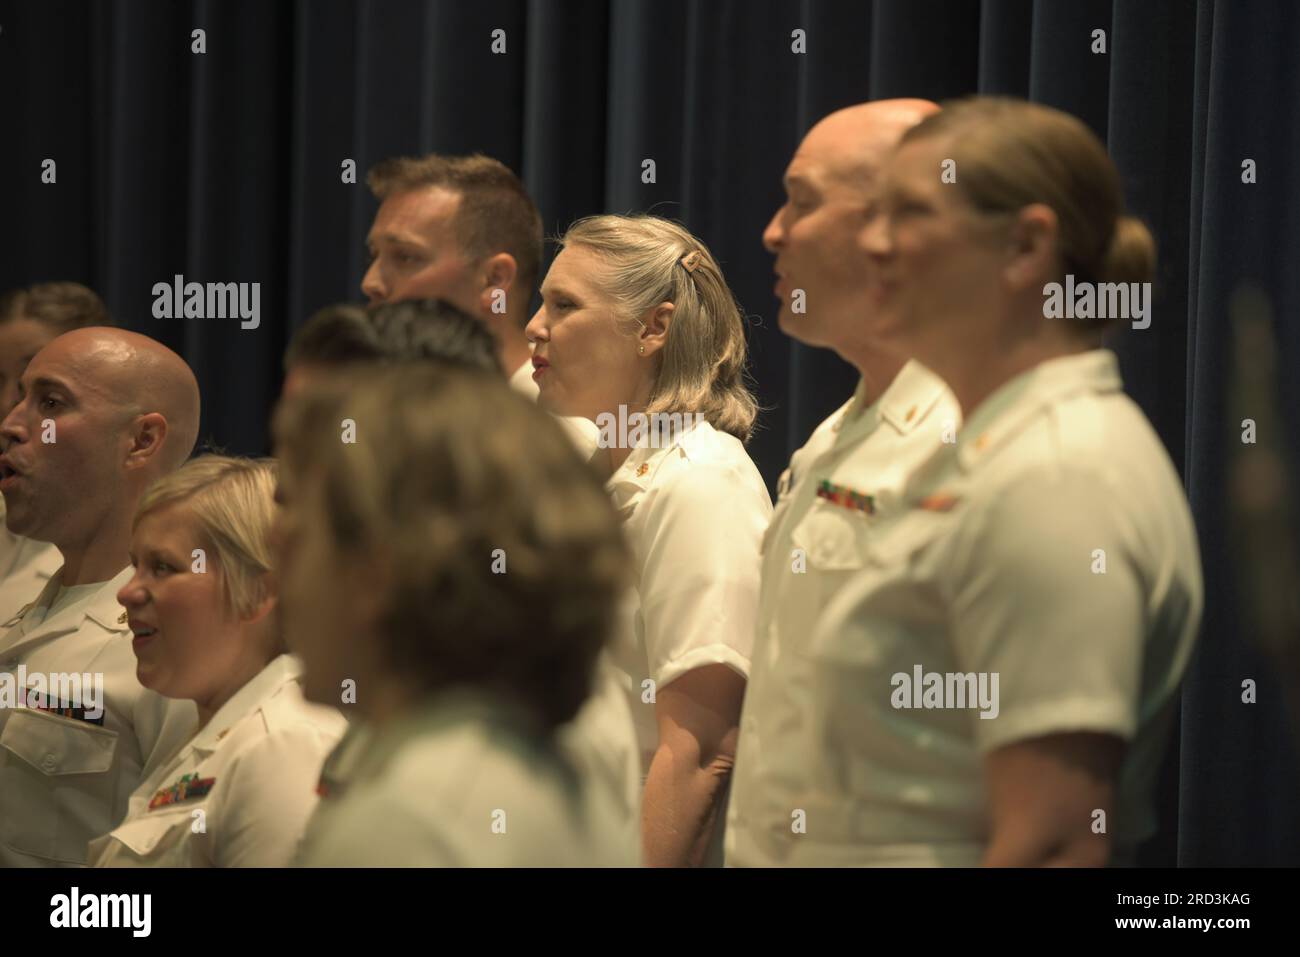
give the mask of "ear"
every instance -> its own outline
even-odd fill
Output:
[[[641,317],[642,326],[638,343],[638,349],[644,348],[644,356],[649,357],[662,348],[666,341],[667,332],[672,320],[672,316],[675,306],[669,302],[663,302],[649,310]]]
[[[157,461],[168,433],[168,424],[162,413],[152,412],[137,417],[131,425],[131,442],[125,464],[128,469],[137,469]]]
[[[274,615],[278,607],[279,579],[274,569],[259,574],[254,582],[260,596],[252,609],[247,612],[241,612],[238,617],[241,622],[251,624],[266,620],[269,615]]]
[[[278,596],[274,585],[267,585],[265,591],[263,599],[249,612],[240,615],[240,622],[247,624],[255,624],[267,620],[269,616],[273,615],[278,605]]]
[[[481,304],[485,311],[491,311],[494,289],[504,289],[508,298],[511,294],[511,289],[518,272],[517,261],[508,253],[502,252],[489,257],[483,264],[483,286],[480,293]]]
[[[1004,278],[1010,288],[1018,292],[1028,288],[1039,288],[1059,272],[1060,266],[1057,245],[1059,222],[1055,211],[1044,203],[1034,203],[1020,210],[1011,226],[1008,241],[1010,258],[1003,272]]]

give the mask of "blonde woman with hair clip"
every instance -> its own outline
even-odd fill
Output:
[[[316,785],[323,760],[339,740],[347,723],[337,709],[307,703],[302,695],[299,662],[285,651],[277,613],[277,588],[271,568],[271,541],[276,475],[275,463],[205,454],[150,486],[137,509],[131,541],[132,578],[117,593],[130,625],[140,684],[166,697],[194,700],[199,714],[199,731],[132,794],[125,820],[110,833],[90,843],[89,861],[99,867],[178,867],[287,866],[290,862],[317,802]]]
[[[654,866],[720,864],[722,826],[752,645],[759,576],[759,543],[772,511],[768,492],[745,448],[758,408],[745,380],[746,346],[743,317],[716,261],[702,242],[678,224],[652,216],[601,215],[578,221],[567,232],[542,287],[542,306],[527,326],[542,406],[555,413],[588,418],[601,429],[600,446],[593,461],[607,477],[607,488],[621,514],[634,558],[635,582],[609,653],[631,706],[640,751],[642,844],[645,863]]]

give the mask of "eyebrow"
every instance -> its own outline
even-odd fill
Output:
[[[368,236],[366,242],[367,246],[372,246],[379,241],[424,247],[427,243],[416,233],[398,233],[390,231]]]
[[[72,390],[61,380],[47,376],[42,375],[33,379],[27,389],[44,388],[57,390],[72,395]]]
[[[561,284],[557,283],[548,285],[545,281],[539,290],[544,298],[548,295],[557,296],[565,296],[571,298],[577,298],[576,294],[571,292]]]
[[[804,174],[796,173],[783,175],[782,180],[787,189],[793,186],[804,186],[810,188],[817,188],[813,180]]]
[[[175,554],[170,551],[164,546],[155,546],[149,545],[142,549],[144,558],[158,559],[162,559],[174,564],[182,564]],[[141,559],[132,550],[128,550],[128,557],[132,562],[137,562]]]

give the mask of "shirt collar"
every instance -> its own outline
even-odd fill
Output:
[[[531,358],[512,373],[509,380],[510,387],[515,391],[528,398],[535,400],[539,393],[539,387],[532,377],[534,369]]]
[[[109,631],[127,631],[125,611],[116,598],[117,593],[132,578],[133,570],[128,566],[108,581],[99,583],[98,590],[59,610],[29,631],[29,635],[44,629],[67,614],[79,610],[82,615],[90,618]],[[18,625],[31,610],[54,601],[62,587],[62,565],[58,570],[49,576],[37,598],[23,607],[5,626]]]
[[[117,601],[117,594],[134,575],[133,569],[128,566],[107,583],[89,600],[89,604],[85,608],[85,615],[107,629],[114,631],[128,631],[125,608]],[[56,575],[51,578],[51,583],[57,580],[60,576]]]
[[[458,686],[435,692],[400,715],[395,716],[381,726],[367,725],[368,745],[349,775],[351,779],[377,778],[394,755],[413,739],[438,736],[474,724],[484,724],[508,730],[511,736],[526,738],[536,729],[535,723],[520,707],[504,698],[471,686]],[[545,741],[544,735],[537,734],[537,741]]]
[[[856,433],[860,428],[870,433],[883,421],[901,435],[906,435],[922,422],[947,389],[946,384],[927,368],[914,360],[908,360],[876,401],[868,406],[864,406],[866,382],[860,380],[853,399],[848,405],[837,423],[836,432],[850,430]]]
[[[689,460],[691,450],[706,431],[712,431],[712,426],[703,419],[693,422],[691,426],[673,434],[670,442],[653,448],[650,444],[649,430],[640,437],[638,444],[619,468],[607,479],[606,488],[615,498],[617,507],[624,507],[633,495],[646,490],[652,481],[658,468],[673,450]]]
[[[294,655],[282,654],[275,658],[260,672],[236,692],[226,703],[221,706],[208,723],[192,740],[191,746],[194,750],[209,751],[215,750],[220,739],[238,722],[264,704],[289,682],[297,680],[302,670],[300,661]]]
[[[1122,383],[1115,354],[1107,349],[1095,349],[1042,362],[1003,384],[977,407],[958,435],[958,457],[963,470],[968,470],[1018,431],[1026,419],[1047,407],[1080,392],[1105,393],[1121,391]]]

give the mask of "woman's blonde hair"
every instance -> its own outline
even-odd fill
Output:
[[[700,413],[713,427],[748,442],[757,413],[756,399],[745,381],[747,349],[743,316],[715,258],[705,244],[678,223],[648,215],[609,215],[587,217],[574,223],[559,241],[561,247],[575,245],[591,250],[610,266],[607,279],[592,277],[595,285],[620,304],[619,322],[631,332],[642,315],[664,301],[674,305],[656,380],[645,414]]]
[[[948,103],[902,135],[902,145],[925,138],[949,136],[957,171],[955,188],[978,213],[993,217],[1013,214],[1033,203],[1048,205],[1059,219],[1058,246],[1063,274],[1072,273],[1078,281],[1097,283],[1151,282],[1155,271],[1156,247],[1148,228],[1139,220],[1126,214],[1120,175],[1099,138],[1079,119],[1048,106],[1010,98],[976,96]]]
[[[274,515],[276,465],[272,459],[252,459],[210,454],[197,457],[150,485],[136,511],[133,526],[150,513],[175,505],[184,505],[194,518],[205,547],[215,554],[228,607],[238,617],[250,616],[267,597],[274,586],[268,575],[272,567],[269,537]]]

